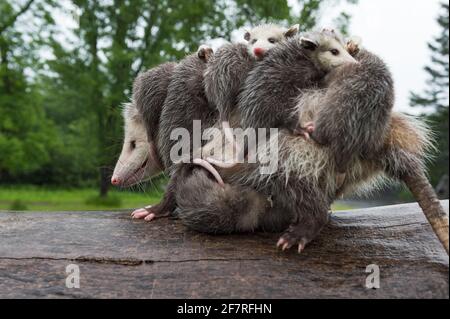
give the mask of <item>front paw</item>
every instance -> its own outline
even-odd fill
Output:
[[[152,221],[155,219],[163,217],[169,216],[169,213],[165,212],[161,212],[159,208],[159,204],[154,206],[148,206],[144,208],[138,209],[134,211],[133,211],[131,215],[132,219],[143,219],[146,221]]]

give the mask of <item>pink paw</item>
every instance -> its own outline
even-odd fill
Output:
[[[151,221],[156,217],[155,213],[152,213],[151,210],[152,206],[147,206],[147,207],[139,209],[136,210],[132,212],[131,217],[134,219],[143,219],[146,221]]]
[[[307,122],[304,127],[296,128],[294,132],[294,134],[305,137],[307,139],[311,139],[311,135],[314,131],[315,130],[315,126],[313,122]]]

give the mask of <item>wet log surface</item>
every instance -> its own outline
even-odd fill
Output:
[[[7,298],[397,298],[449,298],[449,259],[416,204],[403,205],[335,213],[322,235],[299,256],[295,251],[283,253],[276,250],[275,245],[279,235],[261,233],[226,236],[210,236],[188,231],[176,220],[164,219],[149,223],[129,219],[129,212],[71,212],[51,213],[29,212],[24,213],[0,212],[0,298]],[[372,263],[380,267],[380,289],[366,289],[366,267]],[[66,267],[70,264],[77,264],[80,270],[80,289],[66,289]],[[444,205],[448,213],[449,202],[445,200]]]

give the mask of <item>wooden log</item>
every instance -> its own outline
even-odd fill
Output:
[[[53,213],[31,212],[0,212],[0,298],[242,298],[449,298],[449,263],[448,256],[429,226],[417,204],[402,205],[335,213],[319,238],[300,255],[293,251],[286,253],[278,252],[275,246],[279,234],[258,233],[227,236],[210,236],[188,231],[176,220],[163,219],[150,223],[129,219],[129,212],[69,212]],[[79,265],[80,272],[80,289],[66,288],[66,267],[71,264]],[[366,289],[366,267],[376,264],[380,270],[380,289]],[[443,204],[448,214],[449,204],[446,200]]]

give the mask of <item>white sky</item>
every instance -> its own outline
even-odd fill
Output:
[[[343,5],[338,9],[329,10],[330,14],[324,13],[323,25],[331,24],[337,10],[344,8],[352,15],[352,22],[350,28],[351,33],[362,38],[364,47],[379,55],[388,63],[394,76],[396,88],[397,99],[395,109],[415,114],[420,113],[421,109],[409,107],[409,101],[410,91],[421,93],[425,87],[427,75],[423,69],[430,61],[430,52],[426,44],[440,32],[436,19],[439,13],[441,0],[360,0],[359,5]]]

